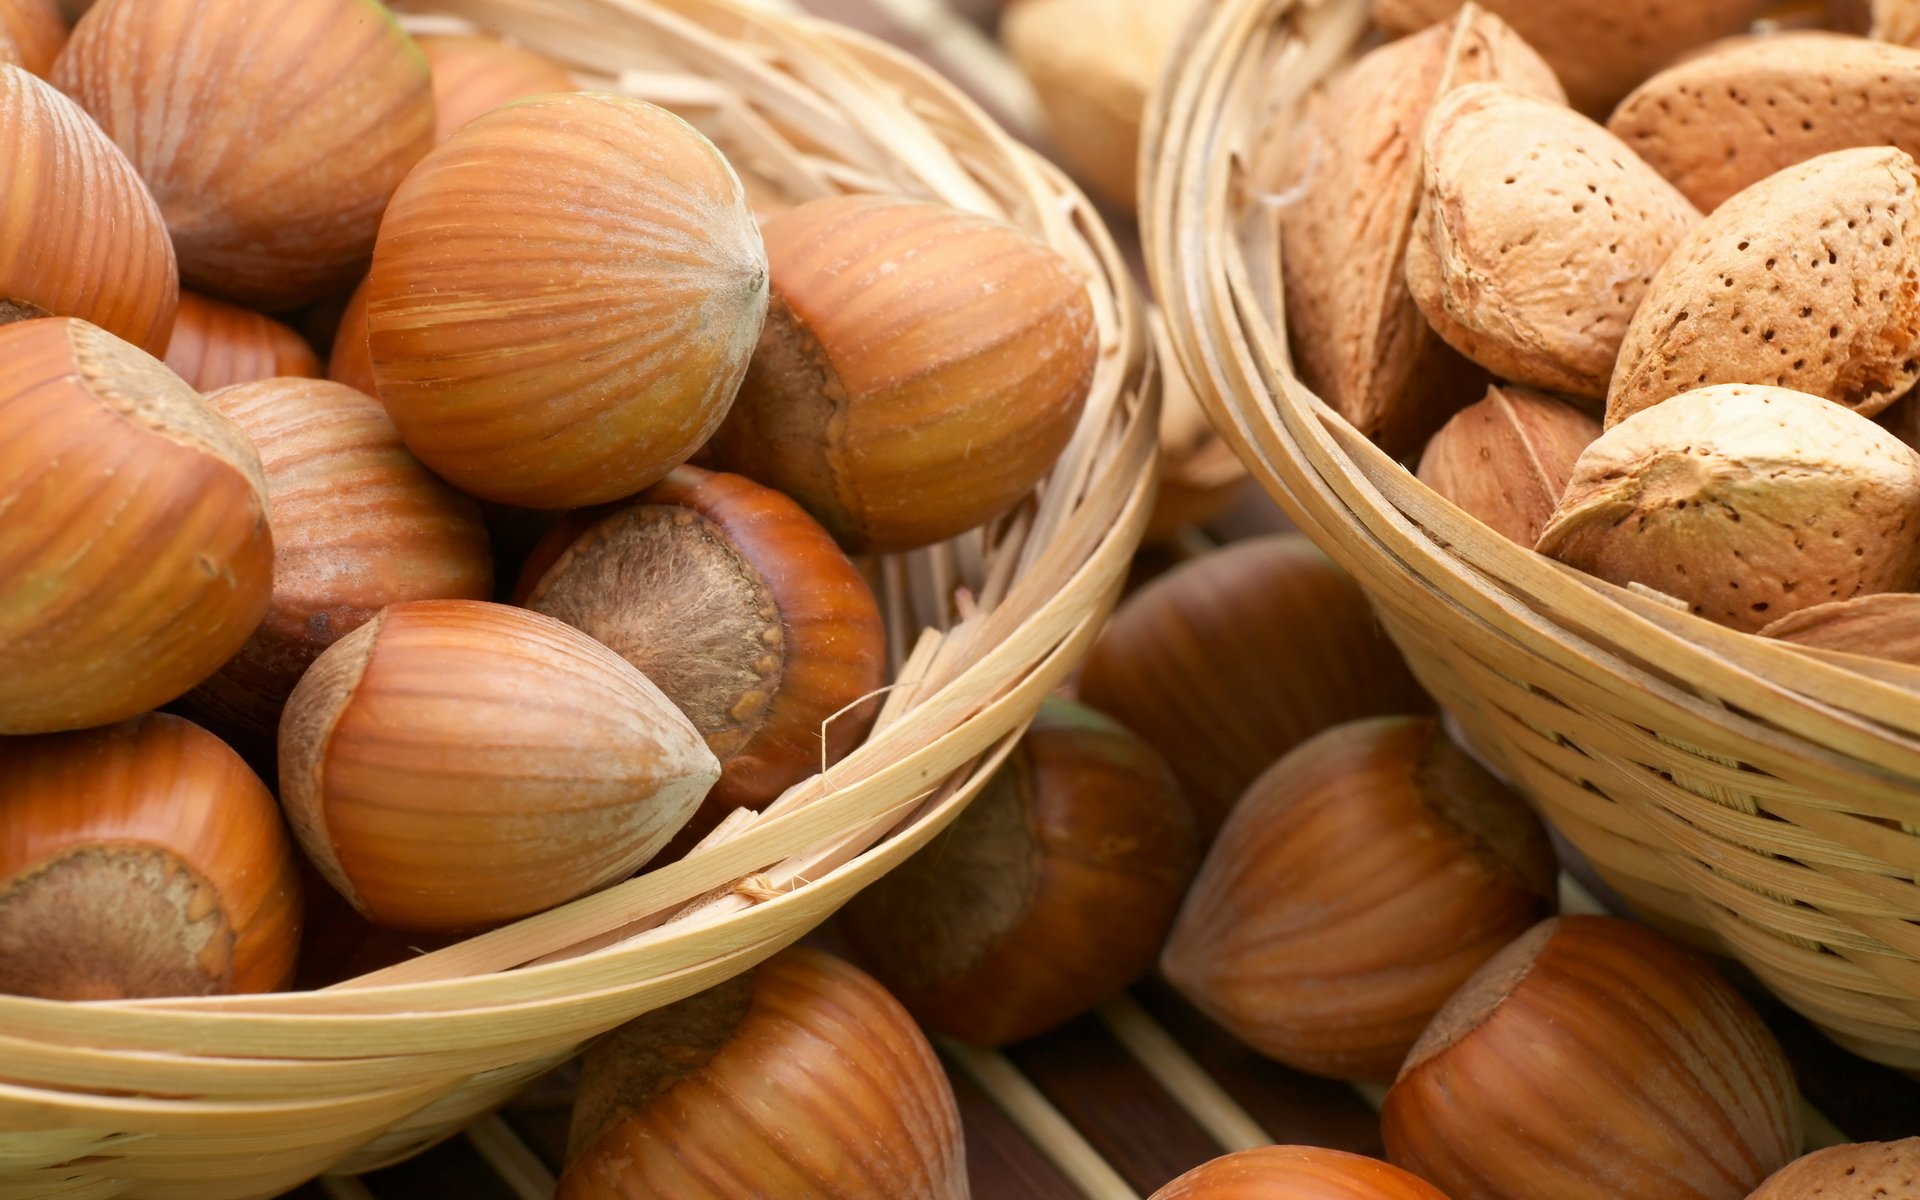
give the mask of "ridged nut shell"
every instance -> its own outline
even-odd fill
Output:
[[[773,294],[767,325],[733,410],[713,442],[718,465],[791,494],[851,552],[908,550],[954,537],[1008,511],[1046,475],[1075,430],[1100,351],[1088,281],[1061,254],[1011,225],[939,205],[875,196],[842,196],[812,201],[775,218],[765,227]]]
[[[1608,122],[1609,128],[1704,211],[1711,212],[1737,193],[1793,165],[1829,152],[1853,147],[1892,146],[1920,155],[1920,110],[1909,99],[1920,87],[1920,50],[1817,32],[1743,40],[1683,62],[1648,80],[1620,105]]]
[[[1608,395],[1608,425],[1687,390],[1718,384],[1767,384],[1822,396],[1870,417],[1891,405],[1920,381],[1920,166],[1902,149],[1875,147],[1835,152],[1789,167],[1729,199],[1683,240],[1660,271],[1626,334]]]
[[[1809,607],[1782,618],[1760,629],[1760,635],[1814,648],[1884,659],[1920,667],[1920,595],[1899,593],[1874,595]]]
[[[1683,52],[1744,30],[1762,6],[1759,0],[1599,0],[1480,0],[1483,6],[1509,22],[1555,68],[1575,108],[1591,114],[1605,114],[1633,88]],[[1374,19],[1391,34],[1404,34],[1445,19],[1461,7],[1464,0],[1373,0]]]
[[[279,732],[280,794],[300,843],[331,884],[375,924],[432,931],[475,928],[539,912],[630,874],[657,852],[692,813],[720,770],[695,729],[646,678],[605,647],[557,620],[501,605],[448,599],[394,604],[319,655],[289,699]]]
[[[1449,1200],[1432,1186],[1398,1168],[1370,1157],[1312,1146],[1271,1146],[1235,1153],[1211,1161],[1180,1176],[1153,1194],[1150,1200]]]
[[[1517,383],[1598,399],[1605,397],[1623,337],[1655,274],[1701,216],[1690,203],[1606,130],[1574,112],[1499,84],[1476,84],[1454,90],[1438,103],[1425,130],[1424,192],[1406,262],[1410,294],[1443,338],[1473,361]]]
[[[787,1197],[829,1200],[966,1200],[969,1195],[958,1110],[942,1066],[906,1011],[873,980],[848,964],[812,949],[795,948],[775,956],[753,971],[631,1022],[594,1046],[584,1058],[567,1163],[555,1200],[623,1200],[639,1196],[695,1200]]]
[[[538,95],[576,91],[578,86],[571,74],[554,62],[527,49],[489,37],[441,34],[420,36],[416,41],[430,64],[436,117],[435,143],[442,142],[472,120],[506,104]]]
[[[1461,1200],[1740,1200],[1765,1177],[1792,1158],[1800,1145],[1800,1108],[1791,1067],[1767,1026],[1708,964],[1644,927],[1611,918],[1576,916],[1544,922],[1486,964],[1435,1019],[1386,1098],[1381,1117],[1389,1159]]]
[[[1900,1141],[1850,1144],[1830,1147],[1804,1156],[1772,1175],[1748,1200],[1895,1200],[1920,1195],[1920,1138],[1908,1138]]]
[[[1082,705],[1051,698],[1042,708],[1014,753],[961,815],[915,855],[857,895],[841,912],[840,927],[854,953],[928,1029],[981,1046],[999,1046],[1042,1034],[1109,1001],[1151,968],[1200,859],[1200,846],[1193,816],[1163,760],[1141,738]]]
[[[339,321],[327,366],[326,377],[368,395],[377,397],[377,384],[373,376],[368,338],[367,311],[368,286],[364,279],[351,294]]]
[[[1201,869],[1162,955],[1162,974],[1191,1001],[1250,1047],[1297,1069],[1338,1078],[1391,1081],[1433,1014],[1495,953],[1553,911],[1557,866],[1545,830],[1526,804],[1451,743],[1431,718],[1379,718],[1337,727],[1295,749],[1258,780],[1235,808]]]
[[[66,22],[54,0],[0,0],[0,63],[12,63],[37,76],[45,77],[66,41],[68,31]]]
[[[348,286],[364,267],[390,195],[431,144],[434,117],[427,62],[379,0],[102,0],[79,23],[54,69],[53,82],[85,108],[127,155],[160,205],[187,285],[267,311],[291,307]]]
[[[1323,729],[1362,717],[1431,711],[1432,705],[1375,619],[1366,597],[1354,580],[1302,536],[1287,535],[1243,541],[1197,559],[1149,584],[1123,604],[1088,656],[1080,687],[1081,699],[1143,736],[1166,759],[1193,807],[1205,839],[1210,841],[1246,789],[1280,756]]]
[[[312,348],[291,328],[256,312],[188,292],[181,294],[179,309],[163,361],[194,389],[205,394],[238,384],[279,377],[317,377],[321,370]]]
[[[1551,70],[1504,22],[1471,5],[1456,19],[1373,50],[1314,95],[1291,137],[1277,191],[1289,201],[1278,209],[1290,340],[1303,380],[1362,432],[1396,454],[1416,447],[1451,413],[1480,392],[1485,376],[1437,336],[1407,290],[1406,255],[1421,194],[1421,132],[1440,94],[1465,83],[1499,81],[1562,104],[1566,98]]]
[[[411,449],[435,472],[483,499],[531,507],[579,507],[633,495],[691,456],[718,427],[745,371],[767,309],[767,267],[762,243],[737,176],[716,148],[683,120],[645,102],[610,95],[570,94],[524,100],[476,119],[434,150],[399,188],[382,226],[366,294],[371,357],[378,393]]]
[[[1822,399],[1779,388],[1730,385],[1688,392],[1619,422],[1583,453],[1559,508],[1536,549],[1615,585],[1640,584],[1688,602],[1696,615],[1751,632],[1800,609],[1866,594],[1913,589],[1920,577],[1920,455],[1867,419]]]
[[[207,400],[247,433],[261,454],[275,536],[273,599],[259,627],[241,650],[187,699],[214,728],[248,748],[272,744],[284,704],[310,663],[331,644],[362,625],[388,604],[412,600],[489,598],[493,583],[487,532],[475,503],[430,474],[404,447],[379,403],[343,385],[320,380],[282,378],[231,387]]]
[[[300,936],[301,896],[295,856],[273,796],[241,759],[212,735],[177,716],[151,713],[108,728],[0,740],[0,992],[79,1000],[259,992],[286,988],[293,975]]]
[[[723,766],[696,822],[705,832],[737,807],[759,808],[846,755],[864,737],[878,711],[869,701],[886,683],[885,628],[877,600],[863,577],[825,530],[788,497],[739,476],[682,466],[635,500],[592,523],[561,552],[522,601],[525,607],[564,621],[609,646],[648,677],[692,721]]]
[[[1417,471],[1418,479],[1505,537],[1530,549],[1535,545],[1557,507],[1582,451],[1602,434],[1602,423],[1582,410],[1540,392],[1514,387],[1489,387],[1485,399],[1461,411],[1428,442]]]
[[[79,317],[157,356],[166,349],[180,291],[174,255],[159,209],[127,159],[77,105],[45,83],[17,68],[0,65],[0,158],[9,168],[0,178],[0,323],[49,316]]]
[[[85,322],[63,318],[0,326],[0,559],[0,734],[49,732],[121,721],[174,699],[209,675],[246,642],[266,609],[271,589],[273,553],[266,487],[257,454],[247,437],[160,362]]]

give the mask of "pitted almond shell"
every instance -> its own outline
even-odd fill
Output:
[[[1542,553],[1617,585],[1640,584],[1685,600],[1696,614],[1740,630],[1755,631],[1804,608],[1876,593],[1910,590],[1920,583],[1920,456],[1866,418],[1817,397],[1775,387],[1728,385],[1694,390],[1630,417],[1609,430],[1581,456],[1561,505],[1536,547]]]
[[[1606,130],[1575,112],[1498,84],[1474,84],[1450,91],[1436,106],[1425,133],[1424,194],[1407,255],[1407,279],[1413,298],[1443,339],[1487,369],[1517,383],[1592,398],[1604,398],[1623,336],[1653,277],[1700,215],[1688,202]]]
[[[1734,194],[1792,165],[1843,148],[1892,145],[1920,154],[1920,107],[1910,99],[1920,92],[1920,50],[1816,32],[1741,40],[1682,62],[1654,77],[1621,103],[1608,127],[1703,210],[1711,212]]]
[[[1549,67],[1500,20],[1469,4],[1455,21],[1373,51],[1315,96],[1290,142],[1279,191],[1289,199],[1280,214],[1288,321],[1297,364],[1304,381],[1360,430],[1394,452],[1414,449],[1453,411],[1479,394],[1487,379],[1435,337],[1407,292],[1403,260],[1419,196],[1419,134],[1437,95],[1456,83],[1500,79],[1556,101],[1565,99]]]
[[[1920,380],[1920,166],[1903,150],[1881,147],[1838,151],[1789,168],[1728,200],[1687,237],[1659,273],[1626,335],[1609,393],[1608,425],[1687,390],[1725,383],[1763,383],[1818,395],[1870,416],[1890,406]]]
[[[1746,27],[1762,5],[1753,0],[1481,0],[1486,8],[1508,21],[1555,68],[1575,108],[1601,115],[1643,80],[1687,50],[1736,33]],[[1461,0],[1374,0],[1374,19],[1391,34],[1405,34],[1447,18],[1461,7]]]

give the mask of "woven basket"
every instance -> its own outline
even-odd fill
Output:
[[[1433,493],[1339,418],[1295,376],[1285,338],[1275,201],[1270,189],[1298,101],[1370,38],[1366,0],[1215,0],[1194,23],[1151,112],[1142,195],[1149,268],[1167,312],[1175,351],[1217,423],[1256,476],[1304,529],[1363,583],[1387,629],[1472,742],[1525,791],[1644,919],[1745,962],[1768,986],[1850,1050],[1912,1071],[1920,1062],[1920,674],[1888,664],[1798,649],[1720,628],[1647,596],[1604,585],[1508,542]]]
[[[954,89],[893,49],[820,22],[759,12],[732,0],[426,0],[397,9],[466,19],[560,59],[589,79],[675,108],[724,148],[754,195],[796,201],[845,190],[913,193],[1007,218],[1045,238],[1087,273],[1103,347],[1091,396],[1076,436],[1033,502],[979,534],[877,565],[895,676],[873,735],[850,757],[755,815],[737,815],[685,859],[554,911],[324,991],[225,998],[72,1004],[0,996],[0,1200],[129,1196],[205,1200],[273,1195],[325,1170],[362,1171],[402,1158],[455,1131],[604,1030],[740,972],[803,935],[863,886],[924,844],[973,797],[1041,702],[1077,663],[1115,601],[1150,509],[1158,398],[1142,311],[1120,258],[1086,201],[1056,170],[1008,138]]]

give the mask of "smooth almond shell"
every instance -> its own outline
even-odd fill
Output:
[[[1907,99],[1920,89],[1920,50],[1819,33],[1805,33],[1744,40],[1678,64],[1647,81],[1617,108],[1608,127],[1704,211],[1710,212],[1737,193],[1790,166],[1832,151],[1855,147],[1892,146],[1920,154],[1920,111]]]
[[[0,991],[73,1000],[258,992],[285,988],[293,975],[300,936],[301,896],[295,856],[273,797],[243,761],[211,734],[176,716],[149,714],[121,724],[79,732],[0,739]]]
[[[1850,600],[1813,606],[1779,619],[1760,630],[1761,635],[1814,648],[1878,658],[1920,666],[1920,595],[1901,593],[1866,596]]]
[[[1192,815],[1164,761],[1142,739],[1083,705],[1050,698],[1012,756],[955,822],[915,855],[859,894],[843,909],[839,925],[856,957],[898,996],[924,1027],[977,1045],[998,1046],[1036,1036],[1108,1002],[1151,968],[1200,859],[1200,844]]]
[[[63,318],[0,326],[0,539],[0,734],[51,732],[116,722],[166,703],[207,677],[246,642],[266,609],[271,589],[273,552],[265,484],[258,456],[246,436],[154,358],[84,322]]]
[[[1303,379],[1358,429],[1395,453],[1415,448],[1448,414],[1470,400],[1486,384],[1482,373],[1438,338],[1408,292],[1404,262],[1421,193],[1420,133],[1437,97],[1455,85],[1500,80],[1556,102],[1565,98],[1549,67],[1499,19],[1471,6],[1455,20],[1373,50],[1314,96],[1288,143],[1286,168],[1276,190],[1289,201],[1278,209],[1290,340]]]
[[[648,103],[610,95],[570,94],[524,100],[478,118],[433,151],[398,191],[383,223],[367,290],[367,316],[376,392],[414,453],[451,483],[484,499],[531,507],[578,507],[632,496],[693,454],[719,426],[745,372],[766,311],[767,268],[761,239],[733,170],[715,147],[684,121]]]
[[[0,182],[0,323],[50,316],[77,316],[155,355],[165,351],[180,294],[174,252],[159,210],[130,163],[79,107],[45,83],[17,68],[0,65],[0,161],[10,165]]]
[[[1763,7],[1758,0],[1684,0],[1678,3],[1642,0],[1480,0],[1484,8],[1506,20],[1555,68],[1575,108],[1602,116],[1639,83],[1685,51],[1742,31]],[[1405,34],[1445,19],[1462,7],[1463,0],[1373,0],[1374,19],[1391,34]]]
[[[318,377],[321,368],[312,349],[294,330],[266,316],[239,307],[191,293],[182,293],[173,331],[164,356],[165,363],[200,393],[210,393],[233,385],[278,377]]]
[[[35,75],[45,77],[66,41],[68,31],[66,22],[54,0],[0,0],[0,62],[12,63]]]
[[[261,454],[275,536],[273,597],[263,621],[244,647],[188,698],[197,714],[245,748],[272,744],[282,708],[308,665],[332,643],[360,626],[388,604],[412,600],[489,598],[493,585],[488,538],[476,504],[427,472],[407,451],[377,402],[339,383],[286,377],[228,388],[208,400],[247,433]]]
[[[1450,742],[1433,719],[1392,717],[1355,722],[1327,731],[1294,750],[1254,783],[1233,811],[1191,889],[1162,956],[1163,975],[1193,1003],[1250,1047],[1297,1069],[1338,1078],[1390,1081],[1432,1016],[1487,959],[1552,911],[1557,866],[1545,831],[1525,803]]]
[[[1486,964],[1435,1019],[1386,1098],[1381,1117],[1388,1158],[1454,1197],[1469,1200],[1742,1200],[1756,1184],[1794,1156],[1800,1144],[1800,1109],[1792,1071],[1780,1047],[1759,1017],[1705,962],[1649,930],[1614,918],[1574,916],[1544,922]]]
[[[1143,736],[1166,759],[1181,784],[1209,842],[1241,795],[1277,758],[1320,731],[1361,717],[1431,711],[1432,705],[1379,625],[1359,585],[1302,536],[1288,535],[1243,541],[1202,557],[1154,581],[1123,604],[1088,656],[1080,686],[1081,699]]]
[[[1483,400],[1461,411],[1429,441],[1418,466],[1417,478],[1503,536],[1532,549],[1556,509],[1582,451],[1602,434],[1601,422],[1572,405],[1530,389],[1491,386]]]
[[[1608,395],[1608,425],[1687,390],[1718,384],[1768,384],[1825,397],[1870,417],[1886,408],[1920,382],[1920,167],[1902,150],[1880,147],[1838,151],[1788,168],[1729,199],[1683,241],[1659,273],[1625,337]]]
[[[1616,424],[1582,455],[1561,505],[1537,546],[1540,551],[1618,586],[1638,583],[1685,601],[1696,614],[1737,629],[1755,631],[1798,610],[1862,595],[1913,589],[1920,577],[1920,455],[1870,421],[1824,400],[1779,388],[1726,385],[1687,392]]]
[[[1426,128],[1423,196],[1406,262],[1411,295],[1440,335],[1469,358],[1514,382],[1596,399],[1605,397],[1622,339],[1655,274],[1700,217],[1693,206],[1604,129],[1576,113],[1500,84],[1474,84],[1454,90],[1438,103]]]
[[[775,218],[765,227],[773,293],[767,325],[736,403],[712,444],[718,465],[788,493],[853,553],[905,551],[951,538],[1002,514],[1031,492],[1070,440],[1091,387],[1099,346],[1088,281],[1060,253],[1012,225],[941,205],[880,196],[837,196],[810,202]]]
[[[1894,1142],[1858,1143],[1830,1147],[1804,1156],[1772,1175],[1748,1200],[1894,1200],[1920,1194],[1920,1138],[1909,1138]]]
[[[568,1164],[555,1200],[623,1200],[639,1196],[695,1200],[788,1197],[820,1200],[966,1200],[969,1194],[958,1109],[940,1061],[906,1012],[875,981],[848,964],[814,950],[796,947],[775,956],[755,970],[623,1026],[586,1054],[569,1140]]]
[[[436,121],[435,142],[441,142],[475,118],[511,102],[533,96],[579,90],[571,74],[556,63],[529,50],[488,37],[457,35],[423,35],[416,39],[431,68]]]
[[[330,882],[375,924],[432,931],[474,928],[538,912],[630,874],[659,850],[692,813],[720,770],[695,729],[645,677],[599,643],[553,619],[496,604],[447,599],[394,604],[319,655],[288,701],[279,736],[281,796],[300,843]]]
[[[1150,1200],[1449,1200],[1432,1186],[1398,1168],[1370,1157],[1312,1146],[1270,1146],[1227,1155],[1189,1171],[1154,1193]]]
[[[426,61],[389,11],[376,0],[101,0],[78,24],[52,75],[53,82],[89,112],[132,162],[164,213],[186,284],[266,311],[292,307],[345,287],[363,270],[388,200],[400,181],[432,144],[433,108]],[[182,136],[181,120],[189,121],[193,136]]]
[[[1920,3],[1915,0],[1870,0],[1871,35],[1875,40],[1906,47],[1920,46]],[[1857,0],[1864,8],[1868,0]]]

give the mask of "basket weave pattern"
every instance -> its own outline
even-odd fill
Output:
[[[422,28],[463,22],[505,35],[565,63],[593,85],[646,98],[682,113],[726,151],[756,202],[795,202],[844,191],[927,196],[1013,221],[1051,243],[1087,274],[1099,325],[1102,355],[1078,433],[1033,501],[988,528],[940,547],[878,562],[874,574],[888,621],[893,679],[873,734],[853,755],[756,814],[737,815],[683,860],[553,911],[320,992],[238,997],[69,1004],[0,996],[0,1200],[142,1197],[211,1200],[274,1195],[324,1170],[363,1171],[407,1156],[456,1130],[607,1029],[740,972],[805,934],[861,887],[927,842],[977,793],[1040,703],[1076,665],[1117,597],[1149,512],[1159,393],[1141,309],[1124,264],[1086,200],[1055,169],[1009,138],[954,88],[890,47],[810,19],[758,12],[734,0],[422,0],[393,6]]]
[[[1434,494],[1350,428],[1296,377],[1286,343],[1274,188],[1286,133],[1304,95],[1367,44],[1367,0],[1214,0],[1194,24],[1152,111],[1142,195],[1149,267],[1167,310],[1173,348],[1219,427],[1264,485],[1315,540],[1362,581],[1389,633],[1478,749],[1516,781],[1641,916],[1677,934],[1741,959],[1773,990],[1852,1051],[1911,1071],[1920,1067],[1920,671],[1786,646],[1711,625],[1648,596],[1596,582],[1508,542]]]

